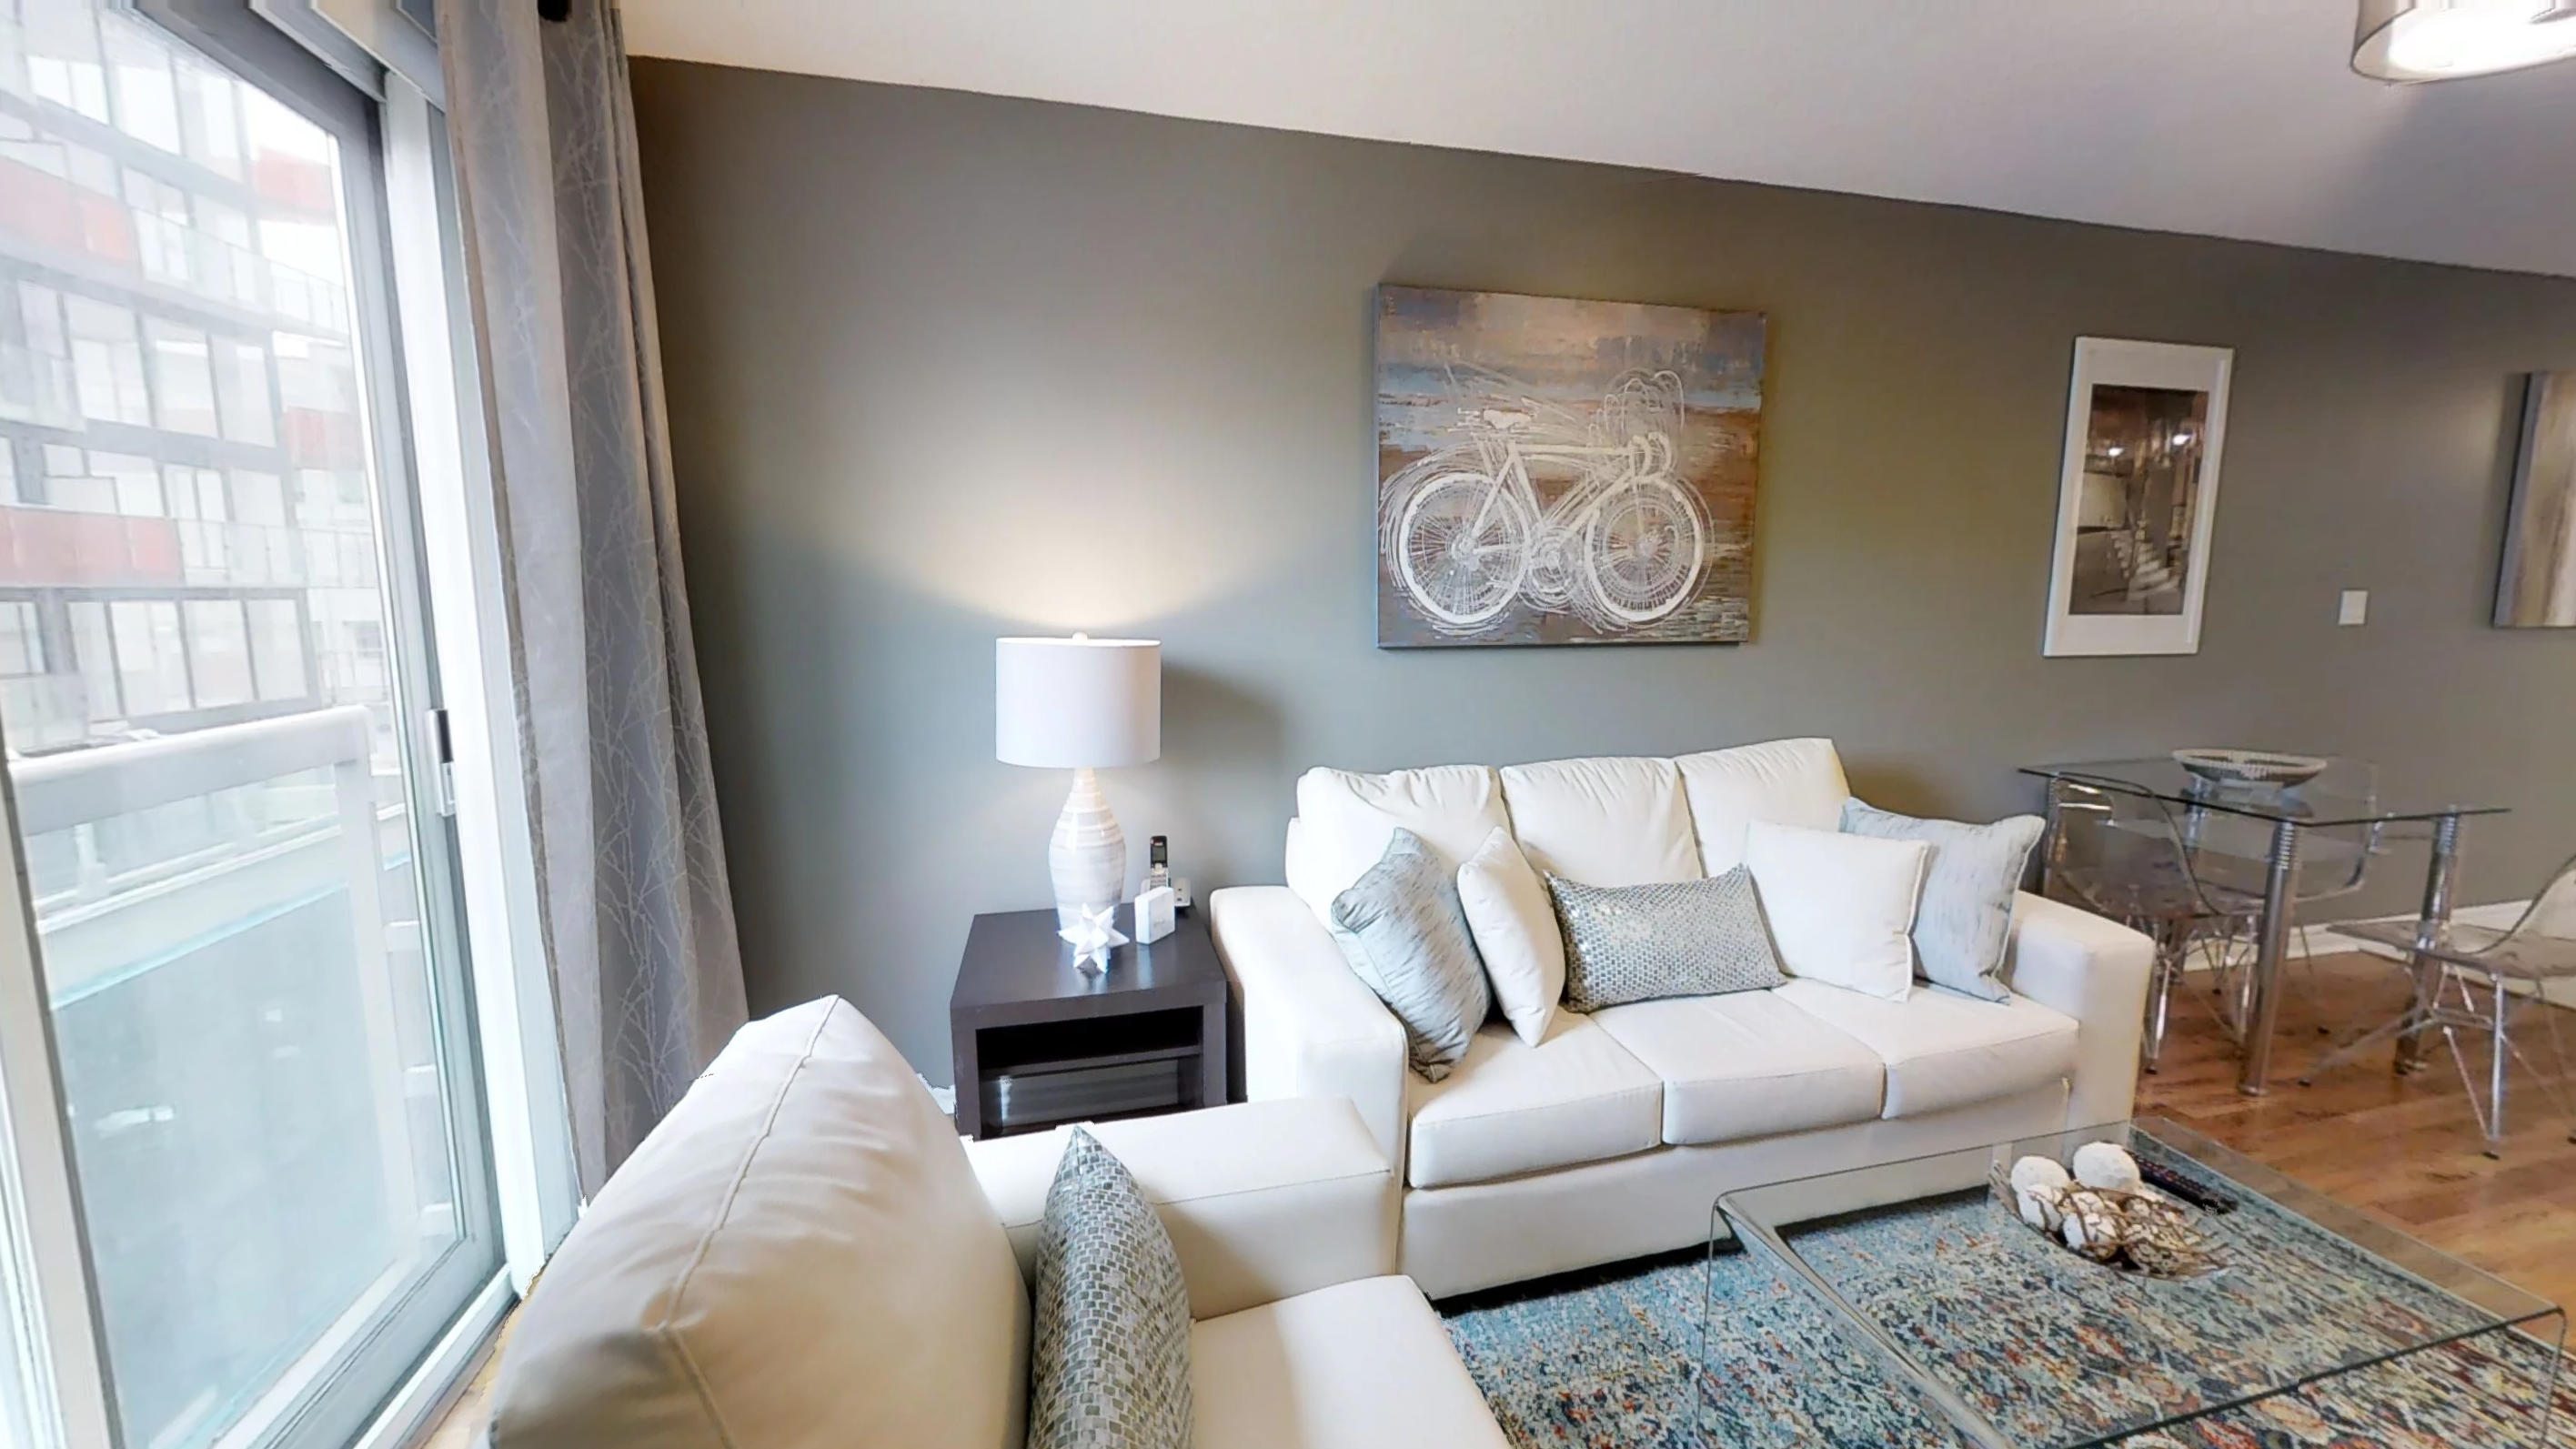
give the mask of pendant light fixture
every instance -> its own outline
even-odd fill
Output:
[[[2394,82],[2411,83],[2478,76],[2531,67],[2576,57],[2576,0],[2362,0],[2352,67],[2363,75]]]

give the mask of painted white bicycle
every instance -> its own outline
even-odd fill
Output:
[[[1674,476],[1674,441],[1682,416],[1682,382],[1674,371],[1634,372],[1622,376],[1590,416],[1489,395],[1460,410],[1470,441],[1419,459],[1388,480],[1380,509],[1387,553],[1405,596],[1442,632],[1471,633],[1524,598],[1544,611],[1573,613],[1600,628],[1635,627],[1662,619],[1691,598],[1709,561],[1708,526],[1696,495]],[[1533,466],[1564,486],[1545,504],[1531,477]]]

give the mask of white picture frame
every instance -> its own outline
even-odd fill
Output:
[[[2047,656],[2189,655],[2198,651],[2226,428],[2232,349],[2081,336],[2074,343],[2043,653]]]

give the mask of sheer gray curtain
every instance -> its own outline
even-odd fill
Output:
[[[625,53],[611,0],[574,0],[569,22],[541,21],[535,0],[440,0],[437,11],[503,547],[515,693],[526,751],[525,777],[579,1178],[594,1193],[745,1017],[745,1001],[681,569],[660,364]]]

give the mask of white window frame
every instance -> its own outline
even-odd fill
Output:
[[[449,759],[427,763],[452,802],[503,1265],[358,1441],[359,1449],[408,1443],[439,1408],[577,1216],[580,1204],[542,931],[528,803],[517,765],[523,745],[511,692],[504,569],[443,116],[426,93],[396,72],[382,80],[380,160],[389,213],[392,305],[397,319],[426,595],[447,717],[423,739],[446,738]],[[0,770],[0,1176],[17,1211],[0,1226],[0,1278],[23,1285],[31,1321],[25,1324],[40,1449],[117,1449],[114,1399],[87,1267],[77,1180],[63,1118],[43,972],[25,883],[14,791]]]
[[[422,541],[431,579],[428,594],[448,715],[451,782],[505,1255],[513,1285],[521,1293],[575,1220],[579,1198],[543,938],[531,822],[520,769],[523,741],[511,691],[491,687],[511,675],[500,533],[463,270],[461,236],[449,178],[444,118],[421,90],[397,73],[385,75],[385,176],[391,214],[395,306],[404,344]]]

